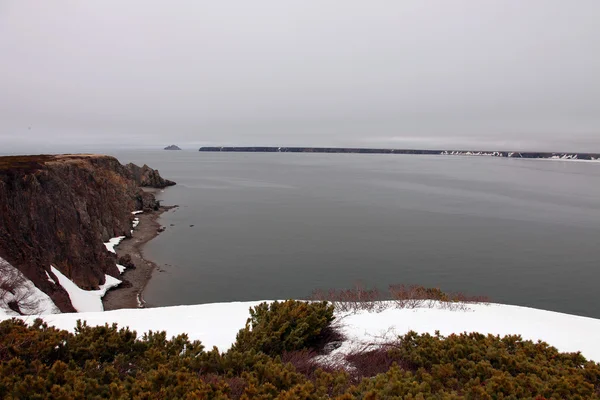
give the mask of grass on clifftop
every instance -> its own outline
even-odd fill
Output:
[[[49,155],[29,155],[27,156],[10,156],[0,157],[0,171],[17,170],[34,171],[42,168],[45,163],[55,159],[55,156]]]
[[[29,155],[7,156],[0,157],[0,173],[4,173],[20,171],[27,173],[42,169],[43,169],[44,165],[51,162],[82,160],[95,157],[104,157],[106,156],[91,154],[74,154],[52,155],[46,155],[43,154],[39,155]]]

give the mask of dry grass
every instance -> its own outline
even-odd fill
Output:
[[[16,171],[19,170],[28,172],[38,170],[42,168],[45,163],[54,159],[54,156],[48,155],[35,155],[33,156],[12,156],[0,157],[0,172]]]
[[[0,157],[0,172],[8,173],[12,171],[33,172],[42,169],[44,165],[56,162],[77,161],[93,158],[99,158],[107,156],[92,154],[75,154],[49,155],[41,154],[39,155],[30,155],[8,156]]]
[[[318,301],[327,301],[334,305],[336,312],[356,312],[360,311],[379,312],[392,307],[400,309],[433,308],[439,308],[459,311],[468,309],[469,304],[487,304],[491,300],[484,296],[469,296],[461,292],[455,293],[446,293],[437,288],[428,288],[417,285],[390,285],[387,293],[380,291],[376,288],[368,289],[358,283],[352,289],[331,289],[327,291],[317,290],[313,292],[310,299]]]

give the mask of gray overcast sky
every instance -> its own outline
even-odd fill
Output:
[[[54,150],[100,146],[162,146],[173,143],[193,149],[202,145],[327,145],[399,147],[521,149],[600,151],[600,0],[394,0],[386,1],[324,0],[314,1],[256,0],[252,1],[58,0],[52,1],[0,0],[0,152]]]

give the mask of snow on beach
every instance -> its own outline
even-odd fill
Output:
[[[104,310],[102,302],[102,298],[109,289],[118,286],[121,282],[121,281],[109,275],[105,275],[105,283],[100,286],[99,290],[84,290],[80,288],[73,282],[52,265],[51,267],[52,272],[57,276],[59,283],[68,293],[74,308],[79,312],[100,312]]]
[[[475,332],[498,335],[519,334],[525,339],[536,341],[543,340],[563,352],[580,352],[588,359],[600,361],[600,344],[596,337],[600,329],[600,319],[589,318],[523,307],[494,304],[469,304],[470,311],[435,308],[401,309],[391,307],[379,312],[359,311],[355,313],[336,313],[336,323],[347,340],[329,356],[335,358],[370,345],[390,340],[411,330],[421,333],[434,334],[437,329],[443,335],[465,332]],[[140,335],[148,331],[166,331],[169,337],[186,332],[192,340],[200,340],[208,350],[215,346],[222,351],[227,350],[235,340],[237,332],[244,326],[249,314],[248,310],[261,302],[255,301],[138,309],[126,309],[113,311],[72,314],[55,314],[41,317],[48,323],[62,329],[73,330],[78,319],[85,320],[91,326],[116,323],[121,327],[128,326]]]
[[[131,233],[133,233],[133,229],[134,229],[138,226],[140,221],[138,217],[135,217],[132,224],[132,228]],[[137,210],[139,211],[135,211],[131,212],[133,215],[137,215],[143,213],[143,210]]]
[[[109,242],[104,243],[105,246],[107,250],[111,252],[116,254],[115,250],[114,249],[124,238],[125,240],[125,236],[121,236],[117,237],[109,239]]]
[[[108,251],[112,252],[112,253],[116,254],[115,248],[127,237],[124,236],[120,236],[109,239],[109,241],[104,243],[104,245]],[[130,232],[133,234],[135,228],[139,225],[140,221],[139,217],[135,217],[132,222],[132,228]],[[120,274],[123,274],[126,268],[125,266],[118,264],[116,265],[119,270]],[[140,210],[141,211],[132,211],[133,216],[144,212]]]

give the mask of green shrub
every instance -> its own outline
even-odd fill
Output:
[[[447,337],[410,332],[394,343],[388,353],[397,364],[386,372],[364,380],[353,390],[356,395],[375,391],[380,398],[394,397],[413,398],[420,394],[427,398],[446,395],[450,398],[476,398],[481,399],[504,398],[516,399],[553,398],[600,399],[600,365],[587,361],[580,353],[561,353],[544,342],[525,341],[519,336],[510,335],[503,337],[476,333],[453,335]],[[373,357],[368,352],[366,356]]]
[[[244,373],[253,371],[257,365],[264,364],[272,360],[272,358],[261,352],[257,352],[253,350],[247,351],[240,351],[235,349],[231,349],[225,353],[221,353],[216,347],[212,350],[204,353],[196,358],[196,363],[194,369],[200,371],[204,374],[215,374],[229,377],[240,376]]]
[[[137,333],[126,328],[119,329],[116,324],[90,327],[85,323],[78,320],[75,329],[75,335],[70,335],[67,348],[69,357],[78,364],[83,366],[87,360],[95,360],[101,363],[106,362],[112,362],[117,355],[122,354],[127,354],[129,359],[135,358],[147,350],[148,346],[136,339]]]
[[[317,346],[333,320],[334,307],[326,302],[309,302],[289,300],[282,302],[263,303],[250,310],[250,316],[244,328],[238,332],[233,349],[239,351],[245,351],[254,350],[271,356],[280,355],[285,351],[293,351]]]
[[[28,363],[34,361],[42,362],[47,365],[51,365],[58,360],[64,360],[68,351],[66,346],[67,340],[70,336],[68,332],[59,330],[53,327],[50,327],[40,319],[36,319],[30,327],[20,319],[13,319],[0,322],[0,361],[4,362],[15,359],[19,359]]]
[[[587,360],[578,353],[562,353],[543,342],[524,341],[518,336],[501,337],[474,333],[448,336],[409,333],[383,348],[356,353],[346,359],[345,369],[329,367],[327,371],[319,370],[315,361],[309,369],[308,355],[315,353],[309,349],[273,356],[255,348],[267,343],[273,348],[312,346],[332,319],[327,304],[315,303],[283,302],[273,306],[262,304],[254,309],[248,325],[257,329],[243,329],[235,348],[223,353],[215,349],[205,352],[200,342],[190,342],[185,334],[167,340],[165,332],[150,332],[137,339],[133,331],[112,326],[89,327],[80,323],[74,334],[50,327],[38,320],[30,327],[18,319],[0,322],[0,399],[89,399],[109,398],[122,399],[311,399],[491,399],[600,399],[600,365]],[[321,332],[298,328],[312,319],[322,324]],[[291,319],[295,324],[284,324]],[[282,357],[291,362],[282,363]]]

